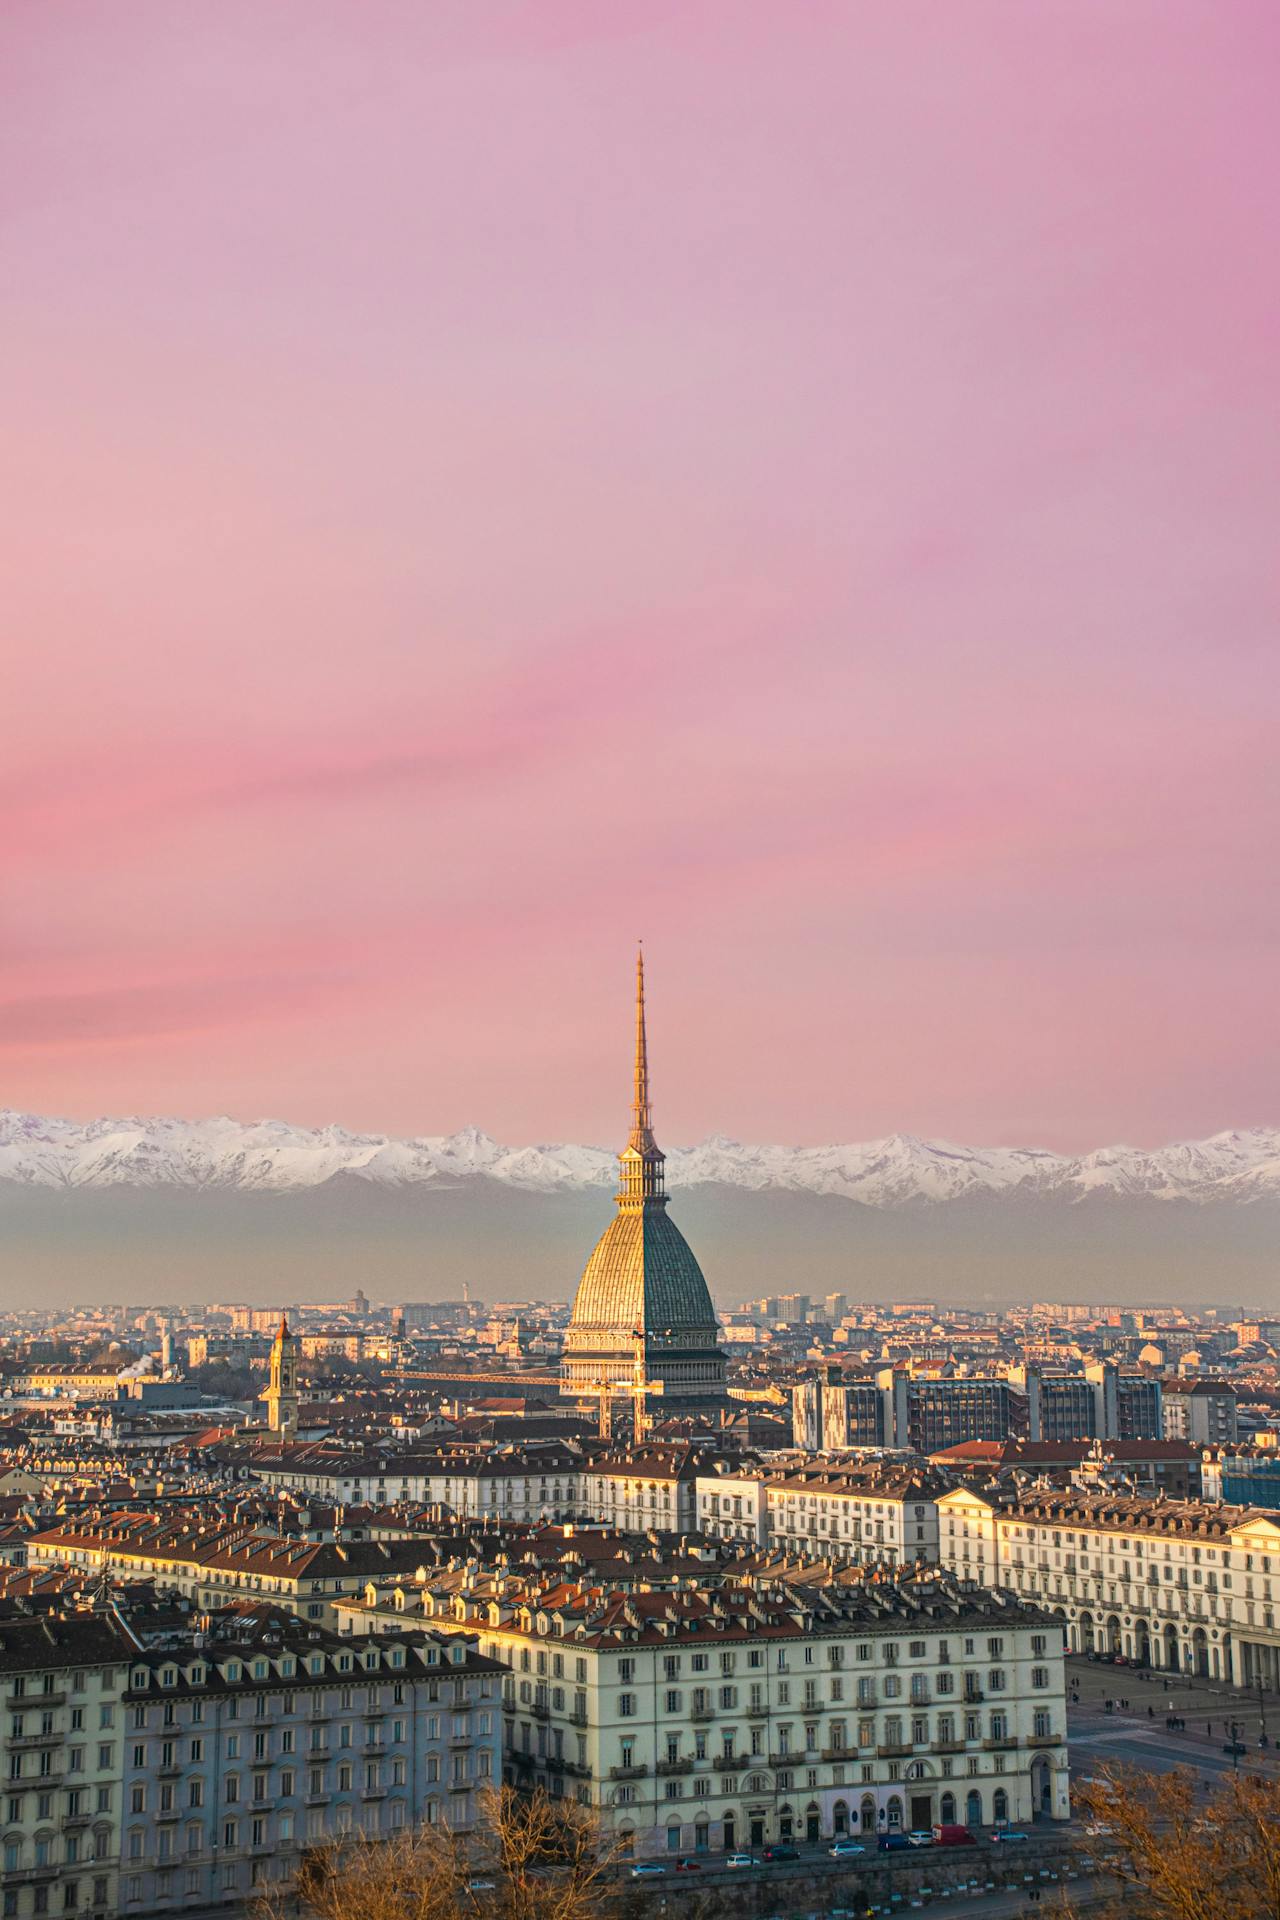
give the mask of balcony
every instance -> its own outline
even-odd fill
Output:
[[[936,1754],[951,1754],[963,1752],[965,1747],[965,1742],[961,1740],[952,1739],[948,1740],[936,1740],[931,1743],[931,1751]]]
[[[688,1774],[693,1770],[693,1758],[660,1759],[655,1766],[655,1774],[660,1777]]]
[[[551,1718],[551,1709],[547,1703],[535,1703],[528,1709],[534,1719],[546,1721]]]
[[[692,1708],[690,1714],[691,1721],[699,1722],[706,1722],[714,1718],[715,1709],[708,1705]]]
[[[1009,1736],[991,1737],[985,1738],[982,1743],[984,1750],[991,1751],[1012,1751],[1017,1749],[1019,1743],[1016,1736],[1008,1735]]]
[[[985,1700],[985,1693],[979,1688],[966,1688],[963,1697],[963,1703],[967,1705],[981,1703]]]
[[[13,1711],[38,1711],[42,1709],[51,1709],[65,1704],[67,1696],[64,1690],[50,1693],[12,1693],[6,1697],[6,1706]]]
[[[578,1728],[585,1728],[588,1724],[588,1715],[583,1711],[574,1710],[569,1714],[568,1719],[571,1726]]]
[[[841,1761],[852,1759],[856,1760],[858,1756],[858,1749],[841,1745],[825,1747],[821,1751],[821,1759],[826,1762]]]
[[[910,1756],[913,1750],[911,1743],[895,1742],[877,1744],[876,1753],[879,1758],[898,1758]]]
[[[566,1759],[557,1762],[565,1774],[571,1776],[582,1779],[590,1779],[593,1771],[589,1765]]]
[[[737,1754],[722,1754],[714,1758],[713,1765],[716,1770],[722,1772],[738,1772],[754,1758],[758,1763],[763,1756],[745,1756]]]
[[[1029,1748],[1046,1748],[1065,1744],[1066,1738],[1064,1733],[1049,1732],[1051,1733],[1028,1735],[1025,1740],[1025,1745]]]
[[[43,1732],[11,1737],[8,1744],[11,1751],[19,1751],[57,1745],[62,1743],[67,1736],[62,1732]]]
[[[762,1719],[768,1717],[770,1710],[769,1705],[761,1703],[749,1706],[745,1709],[745,1716],[749,1719]]]
[[[616,1780],[632,1780],[645,1777],[649,1771],[646,1765],[616,1765],[609,1768],[609,1778]]]
[[[76,1814],[69,1814],[63,1817],[60,1823],[63,1831],[73,1831],[86,1827],[89,1823],[92,1816],[87,1812]],[[169,1816],[161,1815],[157,1818],[164,1818]]]
[[[770,1753],[768,1757],[768,1764],[774,1768],[793,1766],[804,1763],[804,1755],[803,1750],[783,1750],[776,1752]],[[752,1756],[758,1759],[763,1756]]]

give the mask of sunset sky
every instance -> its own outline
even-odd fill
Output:
[[[505,1140],[618,1140],[625,1122],[633,942],[647,942],[658,1137],[820,1141],[895,1132],[1073,1148],[1280,1121],[1275,1089],[1280,738],[1280,249],[1275,244],[1280,10],[1272,0],[837,0],[528,0],[272,0],[21,0],[0,14],[4,572],[0,872],[0,1104],[57,1114],[226,1112],[416,1134],[476,1122]]]

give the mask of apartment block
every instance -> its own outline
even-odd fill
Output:
[[[666,1855],[803,1837],[813,1840],[956,1820],[982,1825],[1069,1813],[1061,1635],[1025,1607],[932,1570],[929,1574],[789,1581],[780,1572],[723,1582],[711,1592],[677,1588],[614,1594],[584,1585],[477,1584],[472,1599],[454,1588],[342,1604],[339,1625],[354,1637],[427,1620],[447,1630],[479,1632],[481,1651],[505,1665],[505,1766],[508,1779],[575,1797],[636,1855]]]
[[[1010,1592],[1059,1620],[1073,1652],[1106,1652],[1174,1673],[1198,1675],[1245,1687],[1280,1688],[1280,1518],[1251,1508],[1048,1490],[1010,1497],[958,1488],[938,1499],[941,1562],[954,1573]]]

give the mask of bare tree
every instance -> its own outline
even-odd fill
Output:
[[[1086,1816],[1086,1851],[1100,1873],[1119,1885],[1110,1912],[1129,1920],[1264,1920],[1280,1920],[1280,1783],[1256,1776],[1233,1777],[1209,1797],[1199,1790],[1196,1777],[1185,1771],[1156,1775],[1111,1768],[1074,1792],[1075,1807]]]
[[[459,1835],[442,1825],[425,1825],[387,1838],[331,1842],[306,1854],[293,1888],[273,1888],[259,1904],[260,1920],[285,1920],[303,1907],[323,1920],[610,1920],[624,1905],[614,1851],[588,1812],[573,1803],[550,1799],[542,1790],[523,1796],[505,1785],[483,1797],[475,1829]]]

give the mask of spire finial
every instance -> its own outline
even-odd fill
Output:
[[[648,1132],[652,1125],[648,1067],[644,988],[644,966],[643,945],[640,941],[637,954],[635,1068],[633,1108],[633,1126],[637,1132]]]
[[[643,946],[639,942],[636,966],[635,1056],[632,1126],[627,1146],[621,1156],[622,1176],[618,1198],[621,1204],[649,1201],[665,1204],[662,1176],[663,1157],[653,1138],[645,1008]]]

